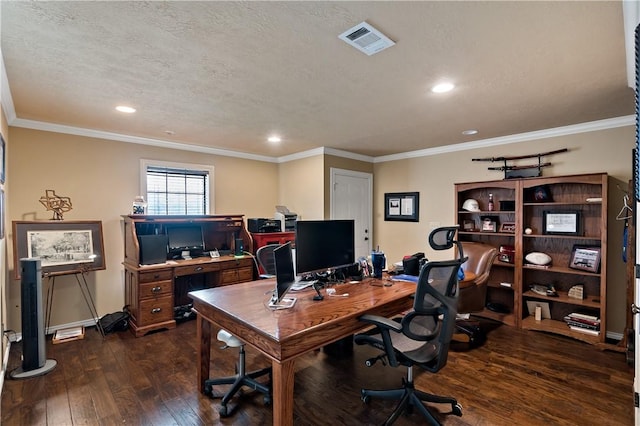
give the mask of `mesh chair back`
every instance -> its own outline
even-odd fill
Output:
[[[449,344],[455,330],[455,323],[457,310],[458,288],[458,270],[466,258],[447,261],[428,262],[422,268],[418,281],[414,302],[414,309],[402,318],[403,334],[415,341],[430,341],[430,344],[423,346],[418,350],[424,352],[424,359],[430,361],[425,365],[420,365],[432,372],[437,371],[446,365],[448,354]],[[417,360],[420,356],[411,355]]]
[[[279,244],[271,244],[260,247],[256,252],[256,258],[264,273],[271,275],[275,275],[276,274],[274,254],[273,253],[276,248],[280,246]]]
[[[465,255],[459,242],[454,239],[459,226],[455,226],[441,227],[435,229],[430,233],[428,238],[430,247],[435,250],[445,250],[453,248],[455,246],[458,252],[458,257],[461,258]]]

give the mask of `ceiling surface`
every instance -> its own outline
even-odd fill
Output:
[[[463,143],[634,114],[634,93],[627,83],[622,5],[620,1],[592,2],[401,2],[397,1],[317,2],[45,2],[1,1],[1,48],[17,122],[40,122],[233,151],[277,157],[322,147],[332,148],[374,157]],[[339,39],[338,35],[365,20],[397,44],[369,57]],[[450,93],[434,94],[429,88],[445,79],[457,85]],[[137,113],[127,115],[114,110],[115,105],[135,106]],[[276,145],[265,140],[274,133],[283,139]],[[478,129],[477,135],[463,136],[462,130]]]

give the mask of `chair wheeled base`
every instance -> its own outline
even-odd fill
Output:
[[[220,417],[228,417],[231,413],[228,408],[229,401],[244,387],[248,387],[264,394],[264,403],[268,405],[271,401],[271,391],[270,387],[272,371],[270,367],[247,373],[245,370],[245,359],[246,355],[243,342],[224,330],[220,330],[218,334],[218,339],[225,342],[225,347],[239,347],[239,360],[236,369],[236,375],[226,377],[209,379],[204,382],[204,390],[205,394],[213,398],[222,398],[219,413]],[[221,396],[213,394],[213,386],[218,385],[227,385],[229,384],[233,385],[225,394]],[[258,382],[256,378],[269,374],[269,385]]]
[[[423,402],[429,402],[439,404],[451,404],[451,410],[448,414],[453,414],[457,416],[462,416],[462,407],[455,398],[451,397],[441,396],[431,394],[415,389],[412,374],[412,367],[408,367],[408,372],[407,379],[403,379],[403,388],[387,390],[375,390],[361,389],[361,398],[363,402],[368,403],[371,398],[375,398],[395,400],[400,400],[395,409],[385,422],[384,426],[393,424],[402,413],[411,414],[414,407],[426,418],[431,425],[440,425],[440,423]]]

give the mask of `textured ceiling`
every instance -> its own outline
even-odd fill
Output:
[[[320,147],[328,147],[371,156],[379,156],[515,134],[634,114],[634,94],[627,84],[622,7],[621,2],[379,2],[21,2],[3,1],[0,6],[2,52],[17,118],[270,156],[281,156]],[[369,57],[338,39],[339,34],[365,20],[396,42],[395,46]],[[448,94],[432,94],[428,88],[445,77],[458,86]],[[138,113],[126,116],[113,110],[118,103],[137,107]],[[273,132],[284,138],[278,146],[265,142]],[[462,136],[461,131],[472,128],[480,130],[476,136]]]

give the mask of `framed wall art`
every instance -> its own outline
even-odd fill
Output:
[[[385,221],[406,221],[419,222],[419,192],[405,192],[403,193],[385,193]]]
[[[42,276],[64,275],[105,269],[104,247],[101,221],[13,221],[14,274],[16,279],[20,279],[20,258],[41,258]]]

